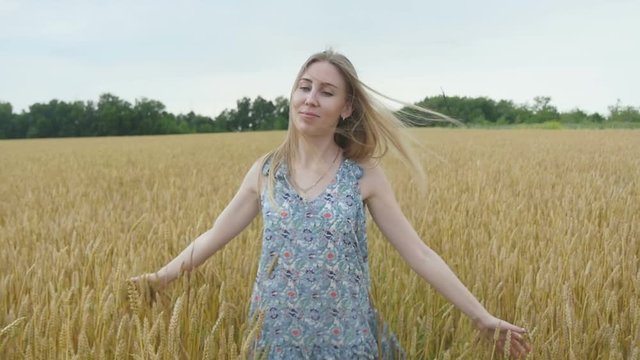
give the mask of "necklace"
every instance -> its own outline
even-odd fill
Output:
[[[328,173],[336,162],[338,158],[340,153],[340,149],[339,148],[332,162],[327,168],[321,176],[311,185],[307,187],[302,187],[294,181],[294,182],[296,186],[301,192],[306,194],[306,193],[317,185]]]

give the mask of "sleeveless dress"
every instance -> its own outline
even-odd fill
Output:
[[[312,199],[304,200],[288,182],[286,164],[281,165],[277,171],[273,200],[265,190],[261,198],[264,225],[261,255],[249,311],[250,319],[258,310],[264,313],[263,325],[254,345],[254,354],[266,354],[268,359],[396,359],[406,357],[397,340],[379,318],[371,302],[369,292],[370,287],[365,212],[358,182],[364,172],[357,162],[346,158],[341,163],[332,182],[320,195]],[[263,170],[265,176],[270,170],[270,161],[266,160]]]

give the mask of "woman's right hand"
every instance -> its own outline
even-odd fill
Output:
[[[490,315],[482,319],[475,322],[476,326],[484,336],[494,341],[499,353],[504,353],[507,349],[512,357],[517,358],[526,357],[532,350],[532,346],[527,334],[527,330]]]
[[[163,281],[157,273],[147,273],[129,278],[129,281],[141,285],[147,284],[150,286],[155,287],[162,288],[166,286],[166,282]]]
[[[143,294],[146,294],[145,298],[150,302],[155,301],[157,295],[167,284],[167,282],[162,280],[160,276],[156,273],[146,273],[136,276],[132,277],[128,279],[129,282],[134,284],[141,289]]]

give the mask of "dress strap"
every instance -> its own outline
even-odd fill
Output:
[[[364,173],[364,171],[359,163],[353,160],[349,159],[345,159],[345,162],[347,166],[348,173],[356,180],[357,180],[361,179]]]
[[[269,175],[270,168],[271,162],[271,156],[269,155],[263,160],[262,167],[262,175],[267,176]]]
[[[262,167],[262,172],[263,176],[268,176],[270,172],[272,169],[272,154],[268,154],[264,160]],[[278,167],[277,171],[275,175],[277,180],[282,180],[286,178],[287,169],[286,164],[287,163],[283,163]]]

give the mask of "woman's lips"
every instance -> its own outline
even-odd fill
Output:
[[[302,116],[311,118],[312,117],[319,117],[319,115],[315,113],[312,112],[308,112],[302,111],[298,113],[302,115]]]

